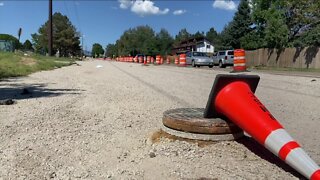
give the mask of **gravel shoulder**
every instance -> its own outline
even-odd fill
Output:
[[[166,66],[143,66],[139,64],[113,62],[105,61],[88,61],[78,62],[80,66],[75,65],[51,71],[38,72],[26,77],[9,79],[0,82],[0,99],[13,98],[17,100],[16,104],[8,106],[0,106],[0,179],[160,179],[300,179],[300,175],[262,147],[249,137],[236,141],[199,144],[165,138],[158,134],[161,124],[162,113],[168,109],[185,107],[204,108],[216,74],[225,73],[224,71]],[[268,74],[260,74],[261,78],[256,94],[265,105],[318,164],[320,163],[320,132],[318,128],[320,124],[320,97],[319,93],[320,85],[320,78],[284,76]],[[28,89],[29,93],[21,95],[23,88]]]

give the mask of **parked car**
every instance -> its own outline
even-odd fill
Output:
[[[200,52],[189,52],[187,53],[186,54],[186,63],[190,65],[190,63],[193,67],[208,66],[210,68],[214,67],[213,66],[213,60],[209,57],[208,57],[206,53]]]
[[[222,51],[218,51],[213,57],[213,61],[214,65],[219,65],[220,68],[225,68],[227,66],[233,66],[234,56],[234,50],[226,50]]]

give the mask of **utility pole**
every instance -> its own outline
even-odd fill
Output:
[[[49,18],[48,33],[48,52],[49,56],[52,56],[52,49],[53,41],[52,22],[52,0],[49,0]]]

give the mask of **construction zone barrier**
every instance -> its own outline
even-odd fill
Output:
[[[178,65],[179,63],[179,56],[175,56],[175,64]]]
[[[238,49],[234,50],[234,60],[233,71],[230,72],[243,72],[247,71],[246,68],[246,67],[245,50],[243,49]]]
[[[147,56],[147,64],[150,64],[151,60],[151,57],[149,56]]]
[[[161,64],[161,57],[162,56],[158,55],[156,57],[156,64],[159,65]]]
[[[179,66],[186,66],[186,54],[180,54],[179,57],[180,63],[179,61]]]
[[[166,63],[169,64],[170,64],[170,60],[169,56],[167,56]]]
[[[163,64],[164,61],[162,56],[160,59],[160,64]]]
[[[143,57],[141,56],[137,59],[139,59],[139,63],[143,63]]]
[[[151,64],[154,64],[154,57],[151,57]]]
[[[307,154],[300,146],[286,131],[283,127],[254,94],[259,81],[260,77],[255,75],[217,75],[212,89],[209,98],[204,115],[205,118],[221,117],[222,116],[226,117],[246,132],[266,148],[304,176],[309,179],[316,180],[320,180],[320,168]]]

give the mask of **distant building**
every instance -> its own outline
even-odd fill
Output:
[[[193,38],[183,41],[178,45],[172,48],[172,54],[178,54],[185,53],[191,51],[204,52],[209,54],[213,54],[214,52],[214,47],[212,43],[207,39],[203,37],[199,37],[201,38]]]

